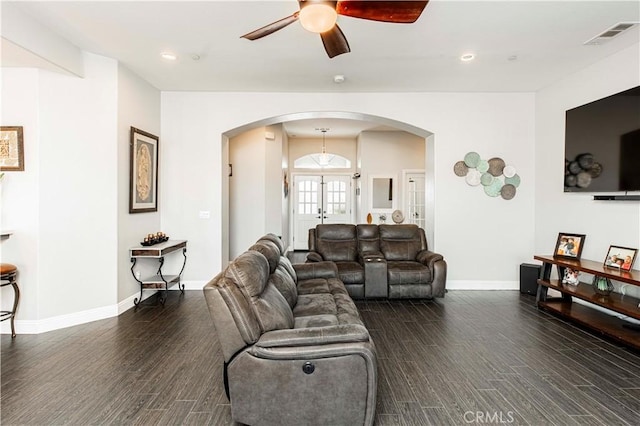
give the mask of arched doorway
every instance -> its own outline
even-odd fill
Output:
[[[416,127],[410,124],[379,116],[354,112],[332,111],[318,111],[316,112],[303,112],[287,114],[268,118],[243,125],[225,132],[222,136],[222,196],[222,264],[227,265],[230,255],[230,235],[232,219],[230,215],[231,196],[230,187],[231,170],[226,166],[230,164],[230,141],[245,133],[272,126],[304,120],[338,119],[368,122],[390,129],[405,132],[423,139],[425,144],[424,154],[425,176],[424,192],[426,221],[425,228],[429,241],[433,242],[434,234],[434,192],[435,181],[434,164],[434,135],[427,130]],[[290,241],[285,241],[289,246]]]

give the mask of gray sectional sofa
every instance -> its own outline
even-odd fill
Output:
[[[343,283],[333,262],[292,265],[284,255],[284,246],[275,235],[269,234],[262,238],[246,252],[240,255],[204,287],[205,298],[219,337],[225,362],[224,381],[234,421],[251,425],[372,425],[375,413],[377,378],[376,352],[373,341]]]
[[[340,276],[351,296],[355,298],[425,298],[444,297],[446,281],[447,265],[442,255],[429,250],[424,230],[413,224],[383,224],[379,225],[365,224],[358,225],[346,224],[323,224],[309,230],[309,253],[306,258],[308,263],[331,261],[335,262]]]

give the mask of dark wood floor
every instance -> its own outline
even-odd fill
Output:
[[[640,357],[628,350],[609,343],[535,309],[533,298],[511,291],[453,291],[437,302],[395,301],[358,302],[359,309],[374,338],[379,353],[379,377],[376,425],[417,425],[520,424],[539,425],[640,425]],[[222,425],[233,424],[222,384],[222,361],[220,347],[201,292],[188,290],[184,296],[172,291],[165,307],[148,307],[124,313],[119,317],[38,335],[20,335],[15,339],[1,335],[1,425],[98,424],[167,424]]]

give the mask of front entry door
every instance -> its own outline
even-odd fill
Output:
[[[294,192],[295,196],[293,209],[294,227],[294,238],[293,245],[295,250],[308,250],[308,230],[322,223],[352,223],[351,192],[351,179],[349,175],[299,175],[294,177]]]

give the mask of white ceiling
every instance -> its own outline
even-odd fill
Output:
[[[405,92],[442,91],[469,92],[528,92],[537,90],[640,41],[638,26],[601,45],[588,46],[583,43],[619,22],[640,21],[640,1],[522,1],[516,0],[482,1],[432,0],[415,24],[389,24],[340,16],[338,22],[350,44],[352,52],[329,60],[318,35],[307,32],[297,22],[270,36],[254,41],[240,39],[241,35],[291,14],[298,9],[297,1],[240,1],[110,1],[20,2],[21,9],[83,50],[114,58],[162,91],[354,92]],[[172,51],[178,55],[178,61],[170,62],[159,58],[162,51]],[[458,57],[467,52],[476,53],[475,61],[464,63]],[[332,77],[337,74],[345,75],[345,83],[335,84]],[[3,50],[2,64],[14,64]]]

